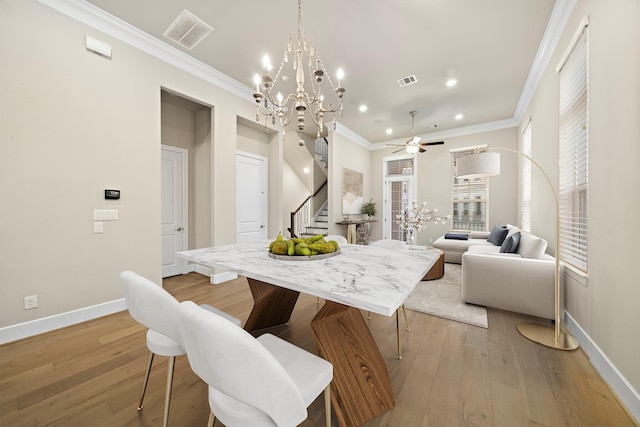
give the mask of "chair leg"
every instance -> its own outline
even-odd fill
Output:
[[[401,343],[400,330],[399,309],[397,309],[396,312],[396,319],[397,339],[397,359],[402,359],[401,350]]]
[[[144,377],[142,389],[137,409],[139,411],[143,409],[143,401],[145,394],[150,372],[154,357],[154,353],[150,351],[149,354],[146,372]]]
[[[329,383],[325,389],[324,393],[325,411],[326,427],[331,427],[331,402],[330,389],[331,385]]]
[[[209,419],[208,420],[207,427],[213,427],[215,423],[216,419],[215,415],[214,415],[213,411],[210,411]]]
[[[405,321],[406,329],[408,331],[410,331],[410,325],[408,320],[406,308],[404,304],[403,303],[402,308],[403,312]]]
[[[164,412],[163,427],[167,427],[168,425],[169,412],[170,406],[170,402],[172,383],[175,364],[175,356],[169,356],[168,366],[167,381],[166,385],[165,402]]]

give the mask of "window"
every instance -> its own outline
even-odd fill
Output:
[[[587,271],[587,202],[588,180],[588,31],[587,22],[583,21],[580,29],[574,38],[567,53],[558,68],[560,81],[559,190],[560,220],[560,258],[568,264],[585,272]]]
[[[488,229],[488,179],[482,178],[468,180],[462,179],[458,179],[456,175],[456,165],[457,159],[463,156],[479,152],[483,152],[487,151],[487,146],[481,147],[474,147],[451,151],[452,195],[452,227],[454,230],[477,231],[484,231]]]
[[[523,158],[521,163],[522,167],[521,184],[521,194],[520,215],[521,227],[524,231],[531,232],[531,204],[532,182],[532,164],[530,160]],[[527,156],[531,157],[532,151],[532,136],[531,121],[529,120],[522,133],[522,152]]]
[[[415,177],[415,160],[414,156],[399,156],[384,159],[384,202],[385,200],[383,219],[384,223],[383,238],[403,241],[406,239],[405,232],[396,222],[396,215],[402,214],[410,202],[415,199],[415,191],[414,187]]]

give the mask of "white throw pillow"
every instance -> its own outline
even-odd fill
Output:
[[[521,232],[520,244],[517,251],[523,258],[540,259],[544,254],[546,250],[547,245],[547,241],[529,233],[525,232]]]

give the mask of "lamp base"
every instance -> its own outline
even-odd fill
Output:
[[[567,333],[560,331],[558,341],[555,340],[555,328],[535,323],[523,323],[516,326],[519,332],[519,333],[530,340],[548,347],[560,350],[574,350],[578,348],[579,344],[573,336]]]

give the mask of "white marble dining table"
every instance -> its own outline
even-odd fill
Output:
[[[276,259],[269,256],[268,241],[207,248],[178,252],[179,256],[191,262],[213,268],[223,267],[246,277],[254,300],[254,306],[243,328],[252,333],[288,323],[300,293],[310,294],[326,300],[311,322],[311,333],[319,354],[334,366],[334,374],[331,386],[331,398],[336,416],[341,427],[359,426],[395,407],[395,398],[386,363],[360,310],[365,310],[387,316],[396,313],[396,324],[398,336],[398,351],[400,347],[399,321],[397,311],[415,287],[436,262],[440,254],[426,249],[393,249],[376,246],[342,245],[338,254],[329,258],[304,260],[298,258]]]
[[[436,262],[439,255],[424,248],[398,250],[374,246],[344,244],[340,249],[340,253],[330,258],[304,261],[298,260],[293,257],[289,261],[271,258],[268,252],[269,241],[249,243],[228,245],[178,252],[178,256],[194,263],[214,268],[223,267],[246,277],[383,315],[390,316],[401,306],[425,274]]]

